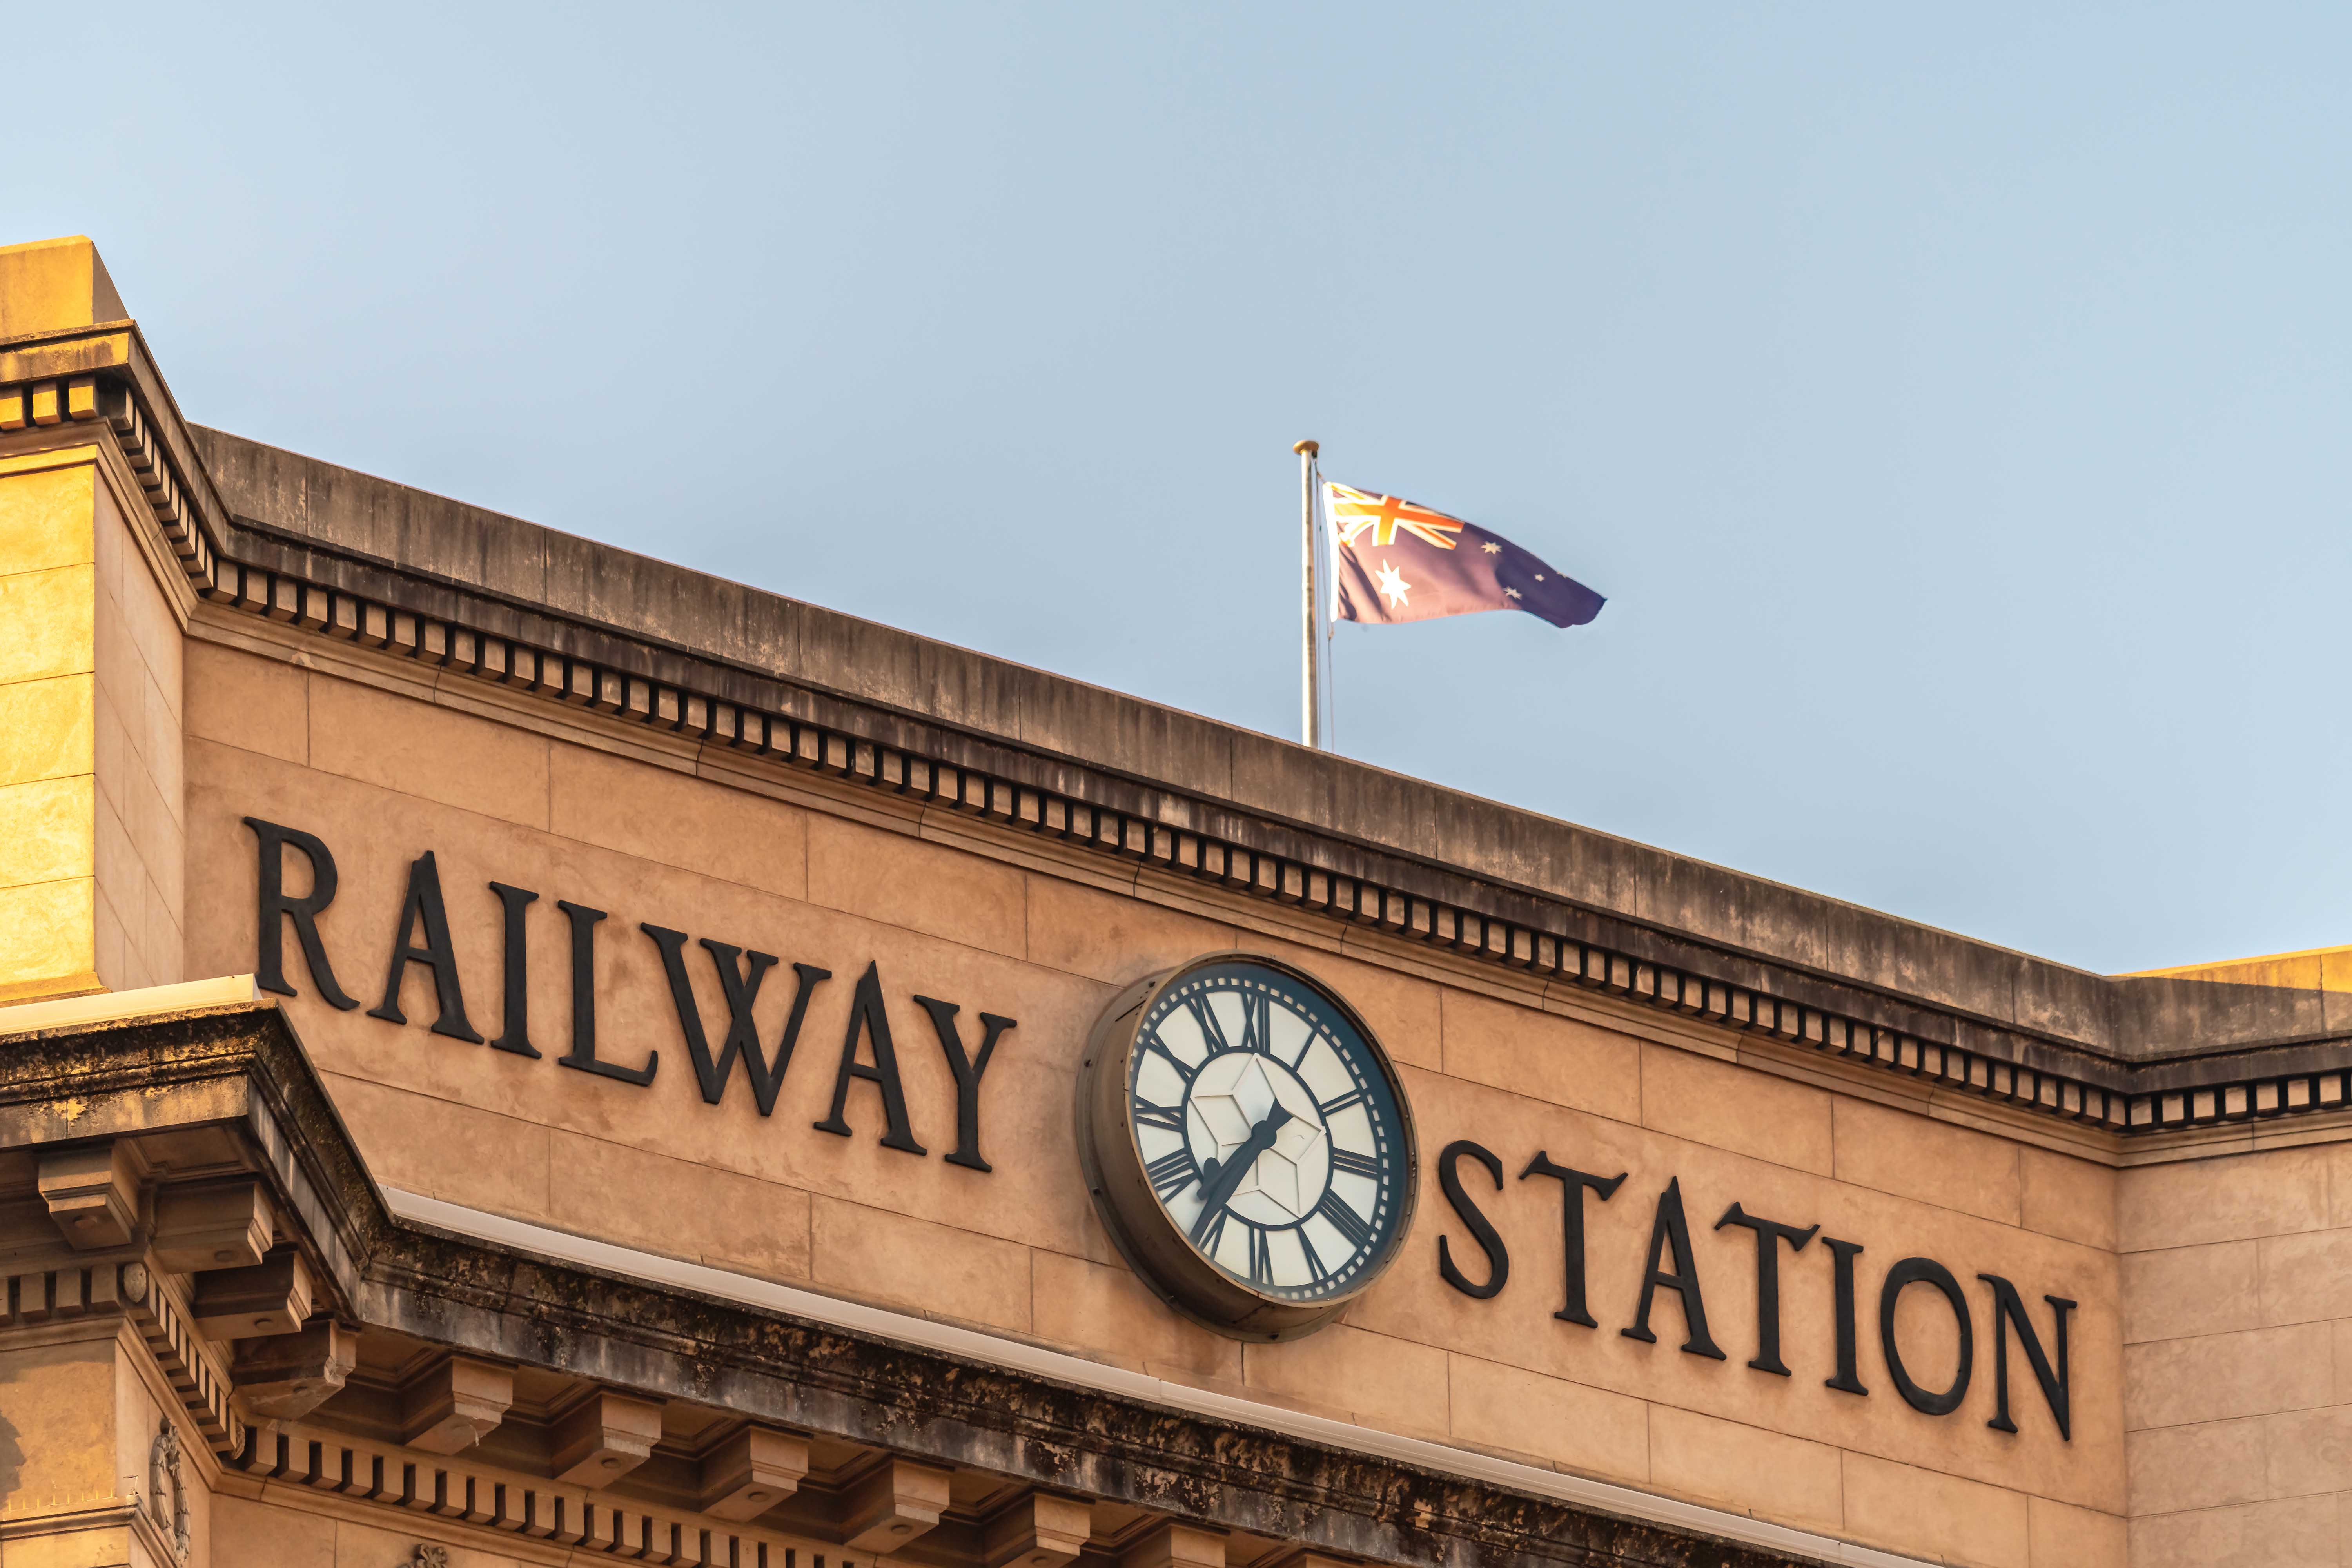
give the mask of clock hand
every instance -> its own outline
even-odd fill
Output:
[[[1271,1147],[1279,1130],[1292,1118],[1288,1109],[1277,1101],[1266,1117],[1256,1125],[1230,1158],[1204,1186],[1202,1208],[1192,1230],[1192,1240],[1201,1241],[1210,1221],[1225,1206],[1261,1153]]]

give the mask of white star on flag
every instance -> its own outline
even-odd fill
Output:
[[[1338,618],[1366,624],[1391,625],[1495,610],[1530,613],[1555,627],[1581,626],[1594,618],[1604,602],[1602,596],[1559,573],[1519,545],[1467,521],[1384,493],[1360,490],[1326,481],[1321,489],[1338,579],[1334,606]]]

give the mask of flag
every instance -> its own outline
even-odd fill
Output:
[[[1606,602],[1603,597],[1509,542],[1468,522],[1396,498],[1325,482],[1325,496],[1338,558],[1339,618],[1375,624],[1395,624],[1489,610],[1518,608],[1563,628],[1590,623]]]

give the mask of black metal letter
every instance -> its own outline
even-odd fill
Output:
[[[1538,1152],[1520,1176],[1521,1181],[1538,1174],[1561,1181],[1564,1259],[1564,1306],[1552,1315],[1557,1319],[1593,1329],[1597,1324],[1587,1308],[1584,1190],[1590,1188],[1603,1203],[1609,1200],[1627,1178],[1625,1172],[1608,1179],[1555,1163],[1546,1152]]]
[[[1972,1371],[1972,1326],[1965,1297],[1955,1277],[1941,1264],[1925,1258],[1909,1258],[1891,1268],[1882,1288],[1879,1314],[1882,1348],[1889,1374],[1906,1402],[1925,1414],[1940,1416],[1958,1409],[1965,1395]],[[1932,1393],[1920,1387],[1908,1374],[1899,1352],[1895,1331],[1897,1301],[1905,1286],[1925,1281],[1942,1293],[1954,1312],[1958,1332],[1958,1363],[1951,1387],[1941,1393]]]
[[[828,1118],[814,1124],[814,1129],[846,1137],[853,1131],[843,1116],[852,1080],[861,1079],[877,1084],[883,1098],[887,1126],[882,1145],[921,1156],[928,1152],[913,1139],[879,981],[877,962],[871,962],[856,986]],[[861,1026],[870,1042],[875,1060],[870,1067],[856,1060]]]
[[[677,1019],[707,1103],[719,1104],[734,1061],[747,1035],[754,1056],[761,1054],[750,1014],[765,973],[776,961],[772,955],[753,952],[748,976],[735,973],[740,949],[712,947],[712,955],[727,990],[731,1023],[721,1056],[713,1061],[683,957],[684,932],[641,922],[640,930],[653,940],[660,951]]]
[[[2075,1301],[2046,1295],[2043,1300],[2053,1308],[2056,1362],[2054,1371],[2030,1321],[2021,1298],[2011,1280],[1988,1274],[1977,1276],[1991,1287],[1995,1307],[1997,1414],[1988,1425],[1996,1430],[2013,1434],[2019,1429],[2010,1416],[2007,1342],[2009,1328],[2014,1323],[2023,1350],[2063,1441],[2071,1441],[2068,1313],[2076,1307]]]
[[[1502,1189],[1503,1167],[1497,1156],[1475,1142],[1459,1139],[1446,1145],[1438,1155],[1437,1169],[1441,1188],[1456,1215],[1486,1254],[1489,1274],[1485,1283],[1474,1284],[1462,1273],[1452,1258],[1449,1239],[1441,1233],[1438,1241],[1439,1272],[1445,1282],[1467,1296],[1485,1300],[1499,1293],[1508,1279],[1509,1259],[1507,1247],[1488,1219],[1464,1189],[1456,1164],[1464,1156],[1477,1160],[1488,1172],[1498,1192]]]
[[[1823,1236],[1822,1242],[1833,1255],[1833,1298],[1837,1373],[1823,1385],[1829,1388],[1859,1395],[1868,1395],[1869,1390],[1858,1381],[1856,1310],[1853,1258],[1864,1250],[1863,1245]]]
[[[501,900],[503,914],[503,964],[504,1003],[501,1036],[490,1042],[493,1047],[534,1058],[541,1055],[529,1041],[529,985],[526,907],[539,898],[537,893],[494,881],[488,885]]]
[[[339,879],[332,855],[320,839],[308,833],[247,816],[243,823],[254,831],[258,841],[258,889],[257,978],[260,988],[286,995],[299,994],[283,974],[282,919],[291,918],[313,982],[321,997],[340,1010],[352,1010],[360,1005],[341,990],[333,973],[315,921],[335,897]],[[289,899],[283,890],[282,850],[289,845],[303,853],[312,870],[312,891],[302,899]]]
[[[968,1058],[956,1022],[958,1005],[919,995],[914,998],[929,1016],[955,1081],[958,1099],[958,1129],[956,1148],[946,1157],[947,1162],[984,1172],[993,1169],[980,1154],[979,1108],[981,1082],[1003,1031],[1017,1026],[1014,1020],[986,1013],[978,1015],[984,1026],[983,1039],[976,1058]]]
[[[482,1043],[482,1037],[467,1021],[434,854],[428,850],[412,863],[405,899],[395,933],[381,1004],[367,1016],[402,1025],[407,1022],[400,1005],[400,994],[408,965],[425,963],[433,973],[438,1013],[431,1032],[471,1043]],[[425,945],[418,947],[413,940],[421,922]]]
[[[1750,1228],[1755,1237],[1757,1265],[1759,1353],[1747,1363],[1750,1368],[1783,1376],[1791,1374],[1780,1357],[1779,1242],[1788,1241],[1791,1253],[1801,1251],[1820,1229],[1818,1225],[1801,1229],[1749,1215],[1735,1200],[1715,1228],[1734,1226]]]
[[[793,965],[800,981],[794,1005],[772,1064],[759,1042],[753,1008],[765,974],[776,958],[705,938],[699,942],[710,956],[720,981],[730,1016],[728,1035],[716,1059],[712,1058],[683,955],[684,932],[647,924],[640,925],[661,952],[678,1021],[707,1104],[719,1104],[736,1060],[741,1058],[761,1115],[771,1115],[795,1046],[813,984],[830,977],[830,972],[803,964]]]
[[[658,1066],[658,1050],[649,1050],[644,1068],[632,1069],[597,1058],[594,978],[595,926],[607,917],[606,912],[577,905],[564,900],[557,902],[570,921],[572,953],[572,1046],[569,1054],[558,1059],[558,1064],[641,1087],[650,1084]]]
[[[1654,1344],[1657,1336],[1647,1326],[1655,1292],[1661,1286],[1675,1291],[1683,1305],[1688,1333],[1682,1351],[1717,1360],[1727,1359],[1708,1334],[1705,1308],[1677,1178],[1673,1178],[1658,1200],[1643,1285],[1634,1325],[1620,1331],[1622,1336]],[[1669,1274],[1660,1268],[1663,1255],[1671,1245],[1675,1270]]]

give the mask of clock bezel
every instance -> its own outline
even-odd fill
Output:
[[[1133,983],[1113,998],[1092,1029],[1076,1080],[1076,1138],[1081,1167],[1097,1210],[1115,1247],[1145,1285],[1181,1315],[1229,1337],[1265,1342],[1302,1337],[1336,1319],[1383,1277],[1403,1249],[1418,1201],[1419,1162],[1412,1112],[1391,1058],[1360,1014],[1329,984],[1297,964],[1257,952],[1235,950],[1202,954]],[[1252,964],[1282,974],[1309,991],[1347,1022],[1368,1048],[1396,1107],[1399,1169],[1394,1227],[1383,1250],[1364,1265],[1357,1281],[1341,1293],[1307,1302],[1271,1297],[1234,1279],[1198,1253],[1152,1191],[1132,1124],[1129,1076],[1139,1026],[1166,990],[1205,967]]]

